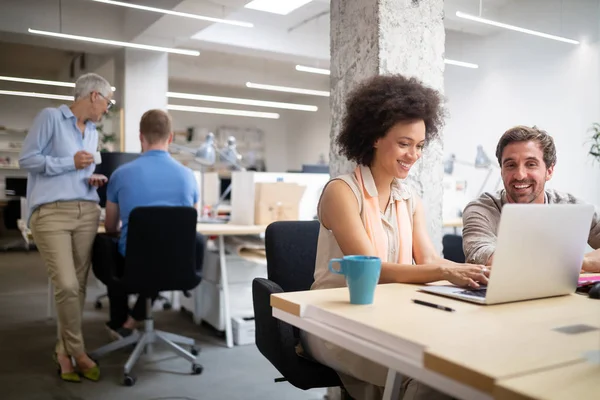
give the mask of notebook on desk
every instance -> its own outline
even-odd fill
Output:
[[[577,287],[594,209],[593,205],[573,204],[508,204],[503,207],[491,272],[487,287],[476,289],[466,289],[453,286],[426,286],[420,289],[429,293],[446,296],[481,304],[495,304],[563,295],[574,293]]]

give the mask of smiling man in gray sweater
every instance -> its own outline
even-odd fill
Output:
[[[463,213],[463,249],[468,263],[491,265],[496,246],[497,232],[503,205],[507,203],[574,204],[583,202],[570,194],[545,188],[545,183],[551,179],[556,161],[556,150],[553,138],[544,131],[534,127],[517,126],[505,132],[497,145],[496,154],[500,165],[504,189],[494,194],[485,193],[467,205]],[[582,270],[588,272],[600,272],[600,245],[600,219],[597,213],[594,214],[587,243],[595,250],[585,255]]]

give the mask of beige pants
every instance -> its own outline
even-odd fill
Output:
[[[302,331],[302,344],[305,352],[317,361],[332,368],[337,372],[346,390],[354,400],[382,400],[388,369],[383,366],[311,334]],[[408,377],[404,377],[398,400],[449,400],[453,398]]]
[[[37,208],[33,213],[30,220],[31,231],[38,250],[47,268],[48,274],[54,286],[54,292],[57,315],[58,338],[56,348],[56,353],[78,356],[85,352],[81,326],[83,308],[86,295],[86,286],[89,269],[91,262],[91,251],[94,239],[99,225],[100,209],[97,203],[86,201],[64,201],[45,204]]]

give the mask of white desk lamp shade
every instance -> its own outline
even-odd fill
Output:
[[[205,143],[200,146],[195,153],[195,161],[202,165],[207,166],[211,166],[215,164],[216,158],[216,151],[214,143],[214,134],[209,133],[206,138]]]
[[[230,136],[227,141],[227,147],[223,150],[222,155],[226,162],[233,165],[233,166],[238,167],[239,162],[241,161],[242,157],[238,152],[236,146],[236,140],[234,136]]]
[[[475,167],[478,168],[487,168],[491,166],[492,162],[483,149],[482,145],[478,145],[477,148],[477,152],[475,160]]]

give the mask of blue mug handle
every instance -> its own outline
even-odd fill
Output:
[[[338,258],[334,258],[329,261],[329,263],[328,267],[331,272],[336,274],[340,274],[342,275],[344,274],[343,267],[343,259]],[[332,267],[333,263],[337,263],[335,262],[339,263],[340,267],[340,269],[338,270],[336,270]]]

